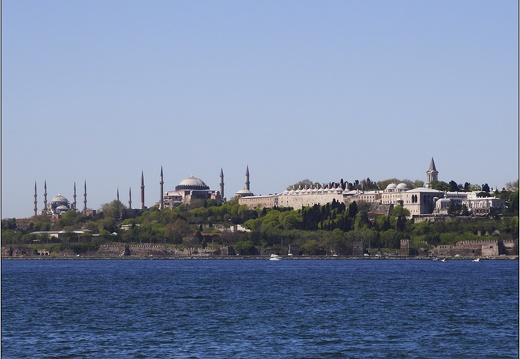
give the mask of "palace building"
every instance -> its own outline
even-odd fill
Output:
[[[458,193],[458,196],[431,188],[431,183],[438,180],[438,173],[433,157],[426,173],[426,186],[410,189],[406,183],[390,183],[385,189],[373,191],[351,190],[344,190],[338,186],[324,185],[311,188],[294,188],[284,191],[280,194],[260,196],[251,195],[239,197],[239,203],[247,206],[252,209],[257,208],[291,207],[295,209],[307,206],[320,205],[325,205],[334,201],[343,202],[347,205],[353,202],[364,202],[376,205],[382,205],[387,207],[400,206],[409,210],[411,217],[438,214],[446,214],[450,201],[455,201],[459,204],[465,204],[472,213],[489,213],[489,208],[500,208],[505,205],[503,200],[494,197],[490,198],[478,198],[476,193]]]

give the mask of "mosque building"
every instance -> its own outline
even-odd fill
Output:
[[[74,187],[73,202],[70,202],[67,198],[60,194],[58,194],[54,197],[48,202],[47,199],[47,185],[45,180],[44,185],[44,208],[39,213],[48,215],[52,217],[60,217],[64,213],[70,210],[76,210],[76,185],[74,182]],[[35,217],[38,213],[37,198],[37,187],[35,182],[34,193],[34,213]],[[85,184],[85,207],[86,209],[86,181]]]
[[[246,167],[245,182],[245,187],[234,193],[240,204],[252,209],[283,207],[301,208],[302,206],[325,205],[334,201],[342,202],[348,205],[355,201],[359,201],[392,207],[398,205],[408,209],[412,217],[436,213],[441,214],[446,212],[448,207],[452,201],[459,205],[464,204],[471,210],[484,214],[491,208],[499,208],[505,206],[504,201],[496,198],[479,198],[476,193],[452,193],[435,190],[431,188],[431,183],[438,180],[438,172],[432,157],[427,173],[426,187],[409,189],[406,183],[391,183],[383,190],[372,191],[344,190],[340,185],[318,185],[306,188],[294,188],[286,190],[280,194],[268,195],[254,195],[250,188],[250,175],[248,166]],[[203,180],[192,175],[184,179],[172,190],[164,192],[164,181],[163,170],[161,166],[160,177],[160,199],[156,206],[161,210],[165,208],[172,208],[182,205],[192,208],[204,206],[208,200],[213,200],[219,203],[225,202],[224,189],[224,174],[222,168],[220,174],[220,190],[210,189]],[[60,194],[54,197],[47,204],[47,185],[45,180],[44,189],[44,207],[41,213],[58,218],[65,212],[71,210],[77,211],[76,192],[76,186],[74,182],[74,193],[72,202]],[[141,180],[141,204],[139,209],[132,209],[132,192],[129,188],[128,215],[131,211],[135,215],[146,209],[144,175],[142,171]],[[88,215],[96,212],[87,209],[87,187],[85,181],[84,192],[84,203],[83,214]],[[37,215],[37,190],[35,182],[34,195],[34,214]],[[117,200],[119,200],[119,190],[117,190]]]
[[[175,188],[175,190],[167,191],[162,198],[162,203],[158,206],[170,208],[183,204],[191,208],[203,205],[207,200],[212,199],[220,203],[224,202],[221,193],[224,184],[221,181],[221,191],[216,190],[212,190],[205,184],[203,180],[192,175],[189,177],[182,180]],[[220,176],[223,182],[223,175]]]
[[[251,192],[250,187],[250,178],[249,169],[247,165],[246,169],[245,180],[245,187],[242,189],[236,192],[235,195],[238,198],[245,197],[249,197],[255,195]]]
[[[223,203],[226,199],[224,195],[224,176],[223,169],[221,169],[220,176],[220,189],[218,190],[210,189],[203,180],[192,175],[189,177],[184,179],[176,186],[174,190],[163,192],[163,172],[161,167],[161,176],[160,183],[161,187],[160,192],[164,193],[158,206],[160,208],[172,208],[181,204],[193,208],[201,206],[209,199],[215,200],[218,203]],[[253,194],[250,190],[249,169],[247,165],[246,169],[245,180],[245,187],[235,193],[236,198],[253,196]]]

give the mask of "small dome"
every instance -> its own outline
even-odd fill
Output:
[[[399,183],[396,187],[397,190],[407,190],[408,188],[406,183]]]
[[[398,186],[394,183],[390,183],[386,188],[386,190],[392,190],[396,188]]]
[[[69,210],[69,208],[68,207],[64,205],[61,205],[56,208],[56,212],[65,212]]]
[[[242,189],[236,192],[236,196],[241,197],[253,196],[253,194],[250,190],[244,189]]]

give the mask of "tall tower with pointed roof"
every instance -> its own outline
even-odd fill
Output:
[[[35,181],[34,192],[34,216],[37,216],[37,186]]]
[[[87,189],[86,180],[84,183],[84,209],[83,209],[85,216],[87,212]]]
[[[222,199],[224,199],[224,177],[223,170],[221,167],[220,180],[220,190]]]
[[[145,190],[144,179],[144,171],[142,171],[141,184],[141,208],[142,210],[145,209],[145,196],[144,188]]]
[[[46,212],[47,210],[47,188],[46,181],[45,179],[44,186],[44,205],[43,212]]]
[[[436,169],[435,163],[433,157],[432,157],[430,165],[426,173],[427,175],[427,181],[426,186],[427,188],[431,188],[431,182],[434,181],[438,181],[438,172]]]
[[[129,189],[129,203],[128,201],[129,205],[129,209],[132,209],[132,201],[131,190],[131,186]]]
[[[248,165],[246,167],[245,188],[246,190],[250,191],[250,181]]]
[[[73,198],[72,209],[76,210],[76,197],[77,199],[76,190],[76,184],[74,181],[74,187]]]
[[[164,191],[163,187],[164,183],[163,178],[163,168],[161,165],[160,180],[160,202],[159,209],[162,210],[163,210],[164,206]]]

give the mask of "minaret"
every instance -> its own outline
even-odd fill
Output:
[[[142,210],[145,209],[144,188],[145,190],[144,179],[144,173],[142,170],[141,187],[141,208]]]
[[[87,212],[87,189],[86,180],[84,183],[84,209],[83,209],[85,216]]]
[[[46,181],[45,179],[44,186],[44,210],[43,208],[44,213],[47,213],[47,188]]]
[[[245,189],[249,191],[250,189],[249,171],[248,166],[247,165],[246,170],[245,185]]]
[[[220,189],[222,200],[224,199],[224,177],[223,170],[221,167],[220,180]]]
[[[35,181],[34,192],[34,216],[37,216],[37,186]]]
[[[131,195],[131,186],[129,189],[129,209],[132,209],[132,205],[130,204],[132,204]]]
[[[161,165],[160,180],[160,202],[159,209],[162,210],[163,210],[164,206],[164,200],[163,183],[164,185],[163,176],[163,169]]]
[[[76,196],[77,198],[76,191],[76,184],[74,181],[74,189],[73,200],[72,209],[76,210]]]
[[[119,190],[117,187],[116,195],[116,199],[119,203],[120,198],[119,197]]]
[[[438,172],[436,169],[436,168],[433,157],[432,156],[431,162],[429,168],[426,173],[427,175],[427,181],[426,186],[427,188],[431,188],[431,182],[434,181],[438,181]]]

